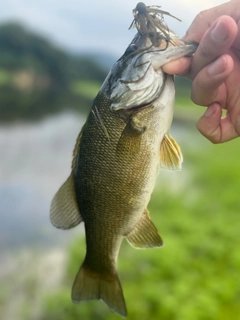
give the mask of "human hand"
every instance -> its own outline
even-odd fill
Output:
[[[164,71],[171,74],[178,74],[188,76],[193,80],[191,97],[194,103],[208,107],[205,113],[198,121],[198,129],[205,137],[214,143],[219,143],[227,141],[240,136],[240,30],[240,4],[238,0],[233,0],[223,5],[216,7],[201,13],[197,16],[188,30],[187,34],[184,38],[185,41],[192,40],[199,42],[199,46],[195,54],[192,58],[183,58],[164,65]],[[222,119],[222,108],[227,110],[226,116]],[[228,15],[221,16],[227,13]]]

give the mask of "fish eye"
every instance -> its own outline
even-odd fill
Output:
[[[124,54],[124,56],[126,56],[136,51],[138,48],[136,44],[130,44],[126,50]]]

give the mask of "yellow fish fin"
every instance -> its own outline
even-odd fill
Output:
[[[107,274],[94,271],[89,268],[83,263],[77,275],[73,285],[72,292],[72,301],[76,303],[83,301],[96,300],[102,299],[106,303],[110,309],[121,316],[126,317],[127,313],[125,302],[121,285],[116,270],[112,273]]]
[[[160,167],[165,169],[174,170],[181,170],[181,166],[183,161],[183,157],[181,151],[181,150],[177,143],[170,135],[166,134],[165,134],[160,147]]]
[[[71,174],[64,184],[63,184],[55,195],[52,201],[50,211],[50,219],[52,223],[56,228],[63,229],[69,229],[74,227],[79,224],[82,220],[78,207],[75,191],[73,174]]]
[[[163,241],[158,232],[156,228],[150,218],[147,210],[146,208],[140,220],[136,225],[134,228],[126,237],[128,241],[133,247],[140,248],[147,248],[160,247],[163,245]]]
[[[77,157],[80,143],[81,141],[83,130],[85,125],[84,124],[78,136],[74,147],[72,159],[72,167],[71,165],[72,170],[74,170],[76,166]]]

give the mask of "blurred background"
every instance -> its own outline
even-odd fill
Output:
[[[136,31],[128,29],[132,19],[132,10],[138,2],[130,0],[125,3],[119,0],[87,1],[67,0],[1,0],[0,21],[0,244],[0,318],[7,320],[32,320],[119,319],[101,301],[73,305],[70,299],[71,286],[85,253],[83,225],[68,231],[56,230],[49,221],[49,207],[54,194],[70,173],[72,152],[76,138],[85,120],[92,102],[111,66],[125,50]],[[240,319],[240,255],[239,224],[240,157],[239,139],[223,145],[213,145],[200,136],[196,129],[196,122],[203,110],[190,102],[190,84],[186,79],[176,78],[177,95],[174,122],[171,130],[182,149],[185,161],[181,172],[161,171],[149,207],[152,218],[165,242],[165,246],[158,250],[135,250],[124,242],[119,255],[119,272],[129,312],[128,319],[201,320]],[[217,0],[203,0],[199,3],[188,0],[170,0],[165,3],[145,1],[147,5],[162,5],[162,9],[180,18],[182,22],[166,17],[169,27],[182,36],[198,12],[224,2]]]

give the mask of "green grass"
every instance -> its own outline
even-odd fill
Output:
[[[11,73],[2,69],[0,69],[0,86],[12,84],[13,78],[12,80],[12,75],[10,74]]]
[[[98,82],[90,81],[76,81],[74,82],[73,82],[70,89],[71,89],[71,92],[77,95],[79,95],[86,98],[93,99],[94,99],[99,90],[101,86],[102,85]]]

